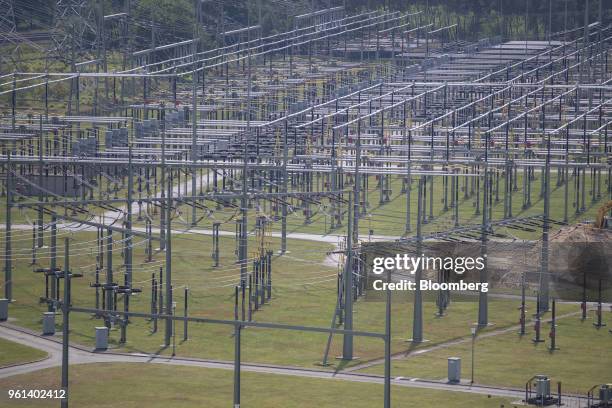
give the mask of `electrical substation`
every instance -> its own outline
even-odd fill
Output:
[[[43,30],[25,31],[18,23],[29,2],[0,0],[0,153],[2,264],[0,303],[0,340],[52,345],[57,361],[0,366],[0,392],[13,376],[54,367],[55,388],[65,392],[56,402],[66,408],[80,387],[72,373],[92,363],[144,362],[148,359],[173,359],[173,363],[231,370],[221,406],[253,406],[259,393],[247,389],[257,373],[323,378],[338,374],[343,380],[374,383],[380,392],[370,406],[410,406],[410,402],[392,403],[396,392],[434,390],[452,402],[455,389],[467,392],[488,407],[525,405],[612,408],[612,132],[612,30],[610,6],[603,0],[552,2],[531,17],[542,30],[528,28],[531,1],[519,4],[525,23],[511,25],[501,10],[491,36],[477,38],[465,22],[430,5],[404,8],[386,2],[368,2],[368,7],[351,7],[345,2],[280,2],[274,4],[287,26],[267,28],[261,0],[245,7],[245,25],[233,17],[238,1],[189,1],[189,37],[169,34],[162,21],[139,15],[140,0],[108,1],[58,0],[47,7],[51,23]],[[372,259],[397,253],[482,257],[486,268],[466,279],[490,283],[489,292],[421,291],[419,281],[456,282],[453,272],[418,269],[413,274],[390,271],[381,278],[416,282],[417,289],[408,294],[372,291]],[[504,359],[520,361],[520,369],[504,368]],[[109,398],[101,387],[95,398]]]

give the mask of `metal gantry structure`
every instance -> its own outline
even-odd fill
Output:
[[[425,240],[467,238],[480,242],[482,254],[499,235],[497,228],[535,228],[541,232],[542,252],[538,286],[539,311],[549,309],[547,241],[551,227],[585,211],[589,203],[612,198],[609,130],[612,126],[612,64],[609,60],[612,26],[600,19],[592,24],[586,12],[584,27],[549,34],[545,40],[506,41],[500,37],[463,42],[458,24],[435,24],[424,11],[409,13],[379,10],[348,14],[342,6],[296,15],[291,31],[264,36],[260,24],[216,32],[217,46],[207,49],[202,35],[200,2],[195,2],[193,38],[160,45],[152,27],[150,47],[135,51],[130,0],[119,10],[108,11],[84,1],[59,1],[51,52],[63,55],[67,69],[61,72],[0,72],[0,94],[8,111],[0,119],[0,160],[5,201],[4,296],[13,300],[14,256],[12,246],[14,210],[32,214],[32,264],[50,234],[50,264],[36,270],[46,276],[48,309],[91,313],[121,328],[121,341],[125,343],[130,316],[163,320],[165,344],[170,346],[174,321],[216,323],[234,326],[236,343],[235,404],[240,405],[240,330],[252,326],[343,335],[342,359],[353,360],[353,335],[384,339],[386,360],[390,357],[390,293],[387,297],[386,333],[355,332],[352,322],[353,303],[364,288],[365,272],[359,256],[371,202],[383,209],[391,200],[393,186],[399,184],[406,207],[398,219],[403,226],[398,242],[419,249]],[[272,263],[269,229],[279,225],[280,254],[286,254],[290,217],[301,217],[305,225],[315,222],[318,212],[331,222],[321,233],[347,230],[343,262],[338,278],[338,298],[329,329],[253,321],[252,310],[270,299]],[[219,266],[219,230],[235,230],[238,271],[232,284],[236,299],[235,320],[188,318],[173,315],[172,235],[178,218],[183,232],[209,226],[213,239],[212,264]],[[71,300],[60,300],[61,278],[69,287],[70,268],[57,266],[57,229],[71,230],[76,224],[96,231],[95,307],[67,307]],[[141,292],[132,277],[133,247],[144,244],[150,261],[154,241],[165,254],[162,276],[153,276],[151,314],[130,311],[130,296]],[[423,342],[422,295],[415,291],[412,342]],[[550,214],[551,184],[564,190],[563,219],[555,220]],[[541,202],[541,213],[531,218],[514,213],[513,193],[521,190],[523,211]],[[489,325],[487,294],[480,292],[477,325]],[[123,257],[123,282],[119,282],[112,251],[120,244]],[[471,205],[480,222],[461,219],[462,207]],[[223,223],[210,215],[228,210],[234,214]],[[386,369],[385,406],[389,406],[390,376]],[[443,203],[443,217],[433,214],[436,199]],[[249,236],[257,236],[258,246],[249,255]],[[123,310],[118,309],[117,294],[123,297]],[[110,44],[124,42],[115,54]],[[492,208],[502,201],[502,215]],[[422,231],[428,223],[436,233]]]

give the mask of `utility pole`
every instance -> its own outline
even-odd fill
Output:
[[[488,132],[484,134],[485,146],[484,167],[483,186],[483,193],[482,200],[483,206],[481,232],[481,255],[483,259],[484,267],[480,272],[480,282],[483,283],[487,282],[487,251],[489,227],[489,221],[488,216],[489,214],[488,205],[490,205],[488,194],[489,189],[488,158],[489,134]],[[487,292],[479,291],[478,327],[486,327],[488,324],[488,301]]]
[[[241,283],[246,283],[247,277],[247,271],[248,227],[248,175],[249,170],[248,163],[249,158],[248,151],[249,138],[251,130],[251,96],[252,72],[250,48],[247,51],[248,70],[247,75],[247,110],[246,115],[247,123],[245,137],[243,160],[242,188],[241,203],[241,224],[239,244],[239,253],[240,271]],[[248,41],[250,41],[250,29],[248,32]],[[249,18],[250,21],[250,13]]]
[[[414,279],[415,286],[414,295],[413,322],[412,344],[417,344],[423,342],[423,308],[422,293],[420,287],[420,283],[422,276],[422,268],[420,264],[415,272]],[[417,220],[416,243],[416,253],[421,255],[422,247],[422,213],[425,211],[424,206],[423,189],[426,182],[426,176],[422,175],[419,179],[417,197]]]
[[[42,113],[39,117],[39,139],[38,154],[39,164],[38,168],[39,174],[38,176],[39,186],[43,186],[43,176],[44,168],[43,153],[44,143],[43,124]],[[43,215],[43,211],[44,207],[43,204],[38,205],[38,213],[37,211],[38,218],[37,222],[38,226],[38,242],[37,244],[38,248],[42,248],[44,244],[43,239],[43,221],[44,223]],[[38,199],[40,203],[44,202],[43,201],[44,197],[43,190],[39,188],[38,195]]]
[[[166,238],[165,259],[166,269],[165,273],[166,307],[166,314],[173,315],[172,302],[172,262],[171,239],[171,231],[173,186],[172,179],[173,181],[172,170],[170,170],[170,174],[167,181],[168,189],[167,187],[168,193],[166,203]],[[170,315],[165,322],[165,345],[169,347],[173,330],[172,319]]]
[[[12,261],[11,222],[12,194],[13,188],[12,181],[13,175],[12,175],[11,152],[7,151],[6,178],[6,208],[5,231],[5,283],[4,281],[5,289],[5,298],[10,302],[12,299]]]
[[[345,315],[344,324],[344,330],[353,330],[353,241],[352,224],[353,200],[352,195],[349,191],[348,220],[346,243],[347,247],[347,254],[344,272],[344,277],[343,281],[344,285]],[[343,350],[342,359],[348,361],[353,359],[353,334],[345,333],[343,337]]]
[[[549,234],[550,224],[549,220],[550,216],[550,170],[551,148],[551,136],[548,132],[547,139],[547,152],[546,156],[543,176],[544,188],[544,215],[542,227],[541,269],[540,276],[540,286],[539,290],[541,311],[547,311],[549,307]],[[543,116],[545,113],[544,109],[542,109]]]
[[[475,341],[477,333],[477,327],[472,327],[471,330],[472,339],[471,346],[471,378],[470,385],[474,384],[475,361]]]
[[[54,212],[51,218],[51,226],[50,249],[50,272],[54,273],[57,267],[56,263],[57,257],[57,218]],[[56,294],[59,289],[56,284],[56,280],[51,278],[50,293],[51,300],[56,299]],[[56,311],[56,304],[52,301],[49,303],[49,307],[48,311]]]
[[[161,200],[160,211],[160,250],[166,250],[166,212],[169,211],[167,207],[166,192],[166,176],[165,149],[166,145],[165,130],[165,106],[162,102],[161,107],[161,122],[161,183],[160,181],[161,189],[160,196]]]
[[[127,288],[128,292],[124,294],[124,311],[129,313],[129,307],[132,285],[133,254],[132,245],[132,215],[133,187],[133,173],[132,150],[132,146],[129,142],[128,172],[127,201],[127,210],[125,226],[126,233],[125,234],[125,273],[124,284]],[[126,342],[126,337],[127,325],[130,319],[125,314],[123,323],[121,326],[121,340]]]
[[[173,326],[172,335],[172,357],[176,357],[176,319],[172,319]],[[176,316],[176,302],[172,302],[172,316]]]
[[[520,318],[520,328],[519,335],[521,336],[525,335],[526,331],[526,309],[525,286],[526,285],[525,278],[525,274],[524,271],[522,275],[521,286],[521,295]]]
[[[285,195],[288,191],[288,173],[287,169],[288,159],[288,121],[286,118],[284,122],[283,139],[283,151],[282,180],[282,190]],[[287,200],[282,200],[281,209],[281,254],[285,254],[287,251],[287,219],[288,213]]]
[[[63,276],[64,278],[64,295],[62,308],[63,316],[62,350],[61,387],[64,394],[61,400],[61,408],[68,408],[69,390],[69,332],[69,319],[71,283],[71,276],[69,262],[69,238],[65,238],[65,256]]]
[[[188,339],[188,319],[187,321],[188,313],[188,306],[189,288],[185,286],[184,291],[184,317],[185,317],[183,329],[183,341],[187,341]]]
[[[392,299],[391,291],[387,285],[386,292],[386,300],[385,323],[385,351],[384,374],[384,408],[391,408],[391,335],[391,313],[392,309],[391,305]],[[391,271],[387,268],[387,282],[391,283]]]
[[[106,269],[107,267],[106,280],[105,294],[106,299],[105,306],[106,304],[106,309],[112,311],[114,308],[113,302],[114,298],[112,289],[113,285],[113,232],[111,228],[108,228],[107,233],[107,241],[106,248],[107,262]],[[107,326],[110,330],[113,320],[114,316],[107,321]]]
[[[583,281],[582,292],[581,313],[581,320],[586,320],[587,318],[587,295],[586,290],[587,284],[586,273],[587,272],[583,271]]]
[[[361,200],[360,195],[361,181],[360,172],[361,150],[361,120],[358,120],[357,125],[357,135],[355,149],[356,149],[355,164],[354,181],[353,204],[353,210],[352,214],[353,224],[353,233],[349,235],[351,241],[358,245],[359,237],[359,219],[361,214],[360,211],[360,204]],[[352,219],[349,216],[349,225]]]
[[[584,62],[586,60],[587,52],[587,47],[590,41],[589,26],[589,9],[590,7],[589,0],[585,0],[584,21],[584,37],[583,44],[580,61]],[[579,66],[579,82],[581,83],[585,82],[583,77],[585,68],[582,62]],[[578,210],[578,204],[577,207]]]
[[[552,301],[552,306],[551,327],[550,336],[551,340],[550,351],[552,352],[559,349],[556,345],[556,302],[554,298]]]
[[[197,63],[197,57],[198,45],[200,38],[200,32],[199,28],[200,22],[200,0],[194,0],[195,16],[193,34],[194,39],[192,44],[193,56],[192,92],[192,135],[191,158],[194,165],[191,171],[191,189],[192,197],[196,195],[196,171],[195,164],[198,158],[197,149],[197,84],[198,80]],[[195,199],[192,203],[192,225],[196,225],[196,206]],[[204,76],[204,67],[202,67],[203,73]],[[203,93],[203,97],[205,97],[204,92]]]
[[[234,368],[233,395],[233,404],[234,408],[240,408],[241,394],[240,396],[241,380],[241,334],[242,326],[238,321],[235,326],[234,338],[235,342]]]

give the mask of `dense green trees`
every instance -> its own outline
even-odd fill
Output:
[[[583,25],[586,0],[362,0],[130,0],[133,28],[137,43],[144,45],[168,43],[191,37],[193,33],[194,12],[197,2],[202,6],[200,19],[203,32],[207,32],[212,37],[223,28],[230,29],[262,23],[264,34],[284,30],[290,27],[293,16],[326,7],[344,5],[351,11],[379,8],[389,8],[393,10],[409,11],[427,9],[434,23],[438,26],[457,23],[461,33],[475,38],[500,34],[507,38],[524,38],[525,32],[529,38],[546,38],[550,25],[553,33]],[[42,29],[52,26],[55,7],[55,0],[14,0],[15,17],[19,30]],[[601,8],[603,20],[608,22],[612,17],[612,9],[605,0],[590,0],[590,22],[598,20]],[[105,13],[125,11],[126,0],[91,0],[92,5],[104,1]]]
[[[429,0],[347,0],[347,8],[387,7],[396,10],[428,9],[434,19],[442,24],[449,23],[458,23],[463,34],[472,38],[478,38],[501,34],[506,38],[546,38],[550,25],[553,33],[571,29],[583,25],[586,0]],[[609,22],[612,18],[612,9],[609,4],[609,0],[589,0],[590,22],[597,21],[601,12],[603,21]]]

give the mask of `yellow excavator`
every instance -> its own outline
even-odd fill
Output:
[[[606,215],[611,209],[612,211],[612,199],[605,204],[601,207],[599,208],[593,227],[598,229],[602,229],[606,227]]]

